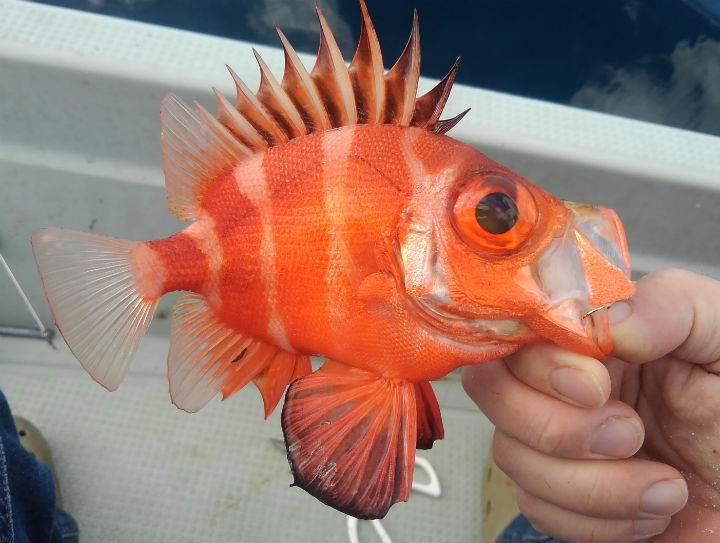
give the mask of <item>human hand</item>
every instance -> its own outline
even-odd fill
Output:
[[[653,541],[720,541],[720,282],[681,270],[665,270],[641,278],[632,300],[615,304],[611,311],[614,353],[605,363],[546,344],[531,345],[502,360],[465,368],[463,378],[464,389],[496,426],[493,448],[496,464],[518,484],[518,508],[539,531],[560,539],[591,541],[634,541],[654,536]]]

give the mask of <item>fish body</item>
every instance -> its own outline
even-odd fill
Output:
[[[428,95],[415,99],[419,66],[417,19],[407,48],[394,67],[385,75],[372,24],[361,2],[364,24],[356,57],[347,69],[320,12],[322,36],[318,63],[309,75],[282,34],[287,69],[280,85],[258,56],[263,77],[259,92],[252,95],[234,73],[239,95],[233,107],[220,94],[217,119],[198,106],[194,112],[173,94],[163,100],[163,148],[169,209],[192,224],[172,237],[146,242],[135,242],[58,229],[39,229],[31,237],[37,263],[58,328],[81,363],[97,381],[113,391],[122,379],[159,298],[170,291],[186,291],[173,310],[168,370],[172,400],[181,409],[196,411],[218,393],[228,397],[252,380],[259,388],[269,415],[290,383],[281,420],[295,483],[335,508],[361,518],[378,518],[409,495],[415,447],[427,448],[444,435],[439,409],[429,382],[460,366],[499,358],[530,342],[548,340],[575,351],[603,359],[611,350],[605,306],[632,294],[628,253],[621,222],[611,210],[562,201],[474,149],[443,134],[459,119],[439,120],[457,65]],[[326,363],[312,374],[309,355],[325,355]]]

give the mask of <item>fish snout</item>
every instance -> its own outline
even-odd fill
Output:
[[[617,214],[612,209],[564,201],[564,205],[570,210],[570,220],[564,232],[554,239],[536,262],[534,275],[545,300],[544,308],[528,324],[539,333],[562,347],[597,358],[605,358],[612,350],[607,310],[612,303],[630,297],[634,291],[634,285],[630,279],[631,269],[628,249],[623,227]]]
[[[589,289],[589,303],[597,307],[627,298],[634,292],[634,286],[630,279],[631,271],[629,252],[623,226],[616,212],[606,207],[585,205],[565,201],[565,205],[571,212],[571,226]]]

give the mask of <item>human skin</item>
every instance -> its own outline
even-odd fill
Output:
[[[464,369],[463,376],[464,389],[496,426],[492,452],[499,467],[518,484],[518,507],[536,529],[550,536],[571,541],[716,541],[720,540],[720,282],[682,270],[665,270],[642,277],[632,298],[611,307],[611,331],[615,346],[613,354],[605,363],[546,344],[529,345],[507,358]]]

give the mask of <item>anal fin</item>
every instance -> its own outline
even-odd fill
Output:
[[[293,382],[288,389],[282,415],[282,424],[289,460],[296,484],[325,503],[347,514],[364,519],[383,518],[393,503],[407,500],[411,489],[416,439],[416,422],[415,385],[405,380],[385,378],[375,374],[328,360],[321,369]]]
[[[273,359],[253,380],[261,394],[263,399],[266,419],[272,413],[282,397],[289,382],[310,373],[312,368],[309,356],[293,354],[282,350]]]
[[[190,293],[180,297],[174,307],[171,328],[171,341],[168,359],[168,375],[172,401],[178,407],[189,412],[196,412],[220,392],[225,400],[252,380],[259,379],[267,384],[259,387],[264,399],[266,415],[271,412],[289,381],[299,371],[305,370],[309,373],[309,360],[304,364],[305,356],[289,353],[280,348],[243,334],[219,320],[201,295]]]

